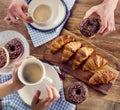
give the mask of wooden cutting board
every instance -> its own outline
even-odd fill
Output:
[[[88,84],[89,77],[90,78],[93,74],[93,72],[84,72],[80,69],[82,68],[80,67],[76,70],[72,70],[71,65],[72,58],[68,63],[62,63],[61,61],[61,57],[62,49],[56,53],[54,54],[52,54],[50,50],[50,46],[46,46],[48,47],[45,52],[44,55],[44,60],[45,60],[52,64],[59,66],[60,68],[61,69],[67,73],[80,80],[87,84]],[[100,49],[96,47],[90,43],[80,38],[80,37],[73,34],[69,32],[65,32],[65,34],[74,36],[76,39],[76,41],[80,41],[82,44],[82,46],[92,47],[94,49],[94,53],[96,53],[104,57],[108,60],[109,64],[103,68],[111,69],[109,70],[113,71],[116,75],[116,77],[118,76],[119,72],[120,63],[111,55]],[[98,85],[94,86],[91,86],[91,87],[100,92],[104,94],[108,94],[108,92],[111,87],[113,83],[114,82],[109,82],[111,83]]]

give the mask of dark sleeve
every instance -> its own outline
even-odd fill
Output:
[[[25,0],[27,3],[28,4],[33,0]]]

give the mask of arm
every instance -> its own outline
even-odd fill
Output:
[[[10,80],[0,85],[0,92],[1,90],[0,95],[0,99],[3,99],[1,98],[15,91],[17,90],[14,88],[13,89],[14,84],[13,84],[12,80]]]
[[[103,34],[104,35],[109,33],[113,31],[115,31],[115,25],[114,12],[118,2],[118,0],[105,0],[100,4],[92,7],[92,8],[87,11],[84,18],[88,18],[90,16],[94,13],[98,14],[100,16],[101,22],[101,27],[99,31],[98,32],[99,34]]]
[[[8,81],[2,84],[0,84],[0,99],[2,99],[2,97],[3,97],[15,91],[16,91],[24,86],[19,80],[17,76],[17,72],[18,68],[19,67],[21,63],[19,63],[15,65],[13,69],[13,74],[12,79],[11,79]]]

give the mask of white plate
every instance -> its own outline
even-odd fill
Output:
[[[45,86],[48,85],[48,86],[51,85],[57,89],[58,92],[60,89],[60,79],[58,74],[54,68],[50,65],[46,63],[44,63],[46,71],[46,76],[51,78],[53,81],[53,83],[49,83],[48,81],[44,81],[40,84],[35,86],[26,86],[19,90],[18,93],[19,94],[21,98],[26,104],[31,105],[31,102],[36,91],[37,90],[41,90],[41,93],[40,98],[46,97],[47,95],[46,89]]]
[[[20,61],[25,58],[27,57],[25,56],[28,56],[30,52],[29,45],[27,41],[23,35],[15,31],[9,30],[1,32],[0,33],[0,46],[4,46],[6,43],[15,38],[19,38],[22,42],[20,43],[22,43],[24,47],[24,51],[23,55],[19,58],[13,61],[10,61],[9,65],[5,68],[4,69],[0,69],[0,74],[11,74],[11,69],[12,71],[13,66],[16,62]]]
[[[57,12],[58,11],[56,14],[56,17],[54,18],[50,24],[44,26],[38,25],[38,24],[33,22],[33,23],[30,24],[31,26],[37,29],[45,31],[53,29],[61,24],[64,20],[67,12],[66,7],[66,5],[62,2],[59,0],[59,3],[57,4],[59,6],[57,6],[58,8]],[[29,5],[28,12],[30,15],[31,15],[33,7],[41,3],[42,2],[43,2],[43,0],[36,0],[32,0]],[[52,3],[53,5],[56,5],[56,4],[54,4],[54,0],[44,0],[45,1],[44,2],[48,2],[49,3],[47,4]]]

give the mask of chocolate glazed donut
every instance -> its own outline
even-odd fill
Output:
[[[88,19],[84,19],[80,25],[80,31],[84,36],[88,37],[93,36],[96,32],[97,34],[97,32],[100,28],[100,26],[99,19],[93,18],[86,18]]]
[[[13,60],[17,58],[21,55],[22,55],[23,51],[24,50],[23,45],[19,39],[18,38],[14,38],[16,39],[13,39],[6,44],[5,47],[8,51],[9,53],[10,59]]]
[[[72,103],[77,104],[81,103],[87,98],[88,92],[87,86],[83,83],[81,82],[76,82],[72,84],[68,89],[68,100]]]
[[[7,50],[3,47],[0,47],[0,69],[2,69],[6,67],[9,63],[9,54]]]

